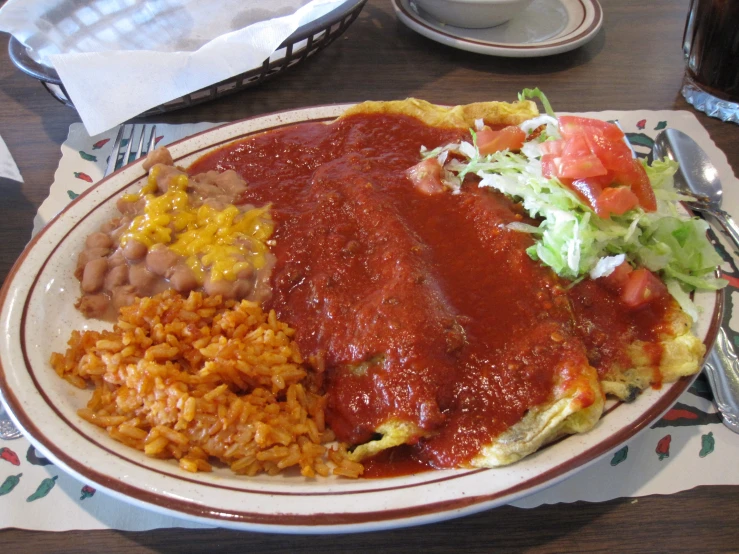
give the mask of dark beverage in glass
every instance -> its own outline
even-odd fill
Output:
[[[686,99],[697,108],[713,116],[739,123],[739,52],[739,0],[692,0],[687,18],[683,43],[683,50],[686,56],[686,74],[682,93]]]

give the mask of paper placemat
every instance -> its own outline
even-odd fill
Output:
[[[714,406],[706,380],[702,375],[663,418],[623,446],[572,477],[546,490],[517,501],[513,505],[524,508],[563,502],[597,501],[654,494],[670,494],[702,485],[739,485],[739,437],[723,426]],[[137,531],[166,527],[205,527],[189,521],[160,515],[109,496],[67,475],[44,459],[24,437],[14,441],[0,441],[0,528],[13,527],[36,530],[113,529]],[[73,124],[62,148],[62,157],[47,199],[40,208],[33,227],[35,233],[70,201],[102,177],[117,129],[90,138],[81,124]],[[739,184],[723,154],[716,149],[705,130],[690,112],[607,112],[598,115],[618,119],[640,155],[646,155],[656,132],[668,126],[678,128],[690,134],[705,146],[711,146],[711,157],[718,167],[725,189],[725,200],[728,211],[739,215]],[[723,239],[717,246],[725,261],[723,268],[732,284],[728,298],[725,320],[730,327],[733,344],[739,348],[739,322],[732,312],[733,303],[739,300],[739,268]],[[182,126],[157,125],[158,144],[163,145],[212,127],[212,122]]]

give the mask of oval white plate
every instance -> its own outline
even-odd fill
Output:
[[[483,29],[470,29],[451,26],[439,21],[416,5],[412,0],[392,0],[396,15],[407,26],[430,39],[455,48],[483,54],[506,57],[534,57],[552,55],[572,50],[591,40],[602,26],[603,12],[597,0],[534,0],[526,10],[513,19],[501,25]]]
[[[51,221],[31,242],[10,273],[0,294],[2,338],[0,342],[0,383],[8,409],[34,445],[61,468],[119,498],[144,507],[222,527],[289,533],[322,533],[366,531],[425,523],[472,513],[512,501],[563,479],[613,450],[661,415],[689,385],[690,379],[645,392],[633,404],[611,405],[609,412],[591,432],[562,440],[511,466],[493,470],[447,470],[379,480],[305,479],[299,476],[240,478],[226,469],[192,475],[180,470],[175,462],[149,458],[110,439],[105,432],[79,418],[75,412],[86,404],[91,392],[77,390],[57,376],[48,363],[52,351],[63,351],[71,329],[101,328],[101,323],[84,320],[73,306],[80,286],[73,275],[77,251],[88,233],[115,213],[115,200],[125,190],[139,185],[145,173],[138,161],[89,189]],[[348,106],[335,105],[271,114],[218,127],[169,146],[177,165],[188,165],[204,153],[233,140],[266,129],[302,121],[328,120],[340,114]],[[702,294],[698,299],[706,315],[698,324],[697,334],[710,342],[715,335],[721,306],[716,294]]]

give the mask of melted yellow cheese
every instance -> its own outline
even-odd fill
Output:
[[[156,244],[165,244],[174,252],[183,256],[201,284],[209,270],[212,280],[235,280],[239,272],[252,266],[257,269],[264,266],[268,249],[266,242],[271,236],[274,226],[269,213],[269,207],[255,208],[242,212],[233,204],[220,211],[208,205],[192,206],[187,194],[188,178],[184,173],[173,178],[166,192],[157,196],[153,194],[157,189],[156,176],[158,167],[153,167],[147,182],[138,193],[123,196],[124,201],[137,201],[144,198],[143,213],[135,217],[121,236],[121,245],[125,245],[129,240],[135,240],[150,248]]]

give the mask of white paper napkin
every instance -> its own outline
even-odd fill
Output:
[[[324,15],[343,4],[346,0],[179,0],[164,0],[137,3],[133,0],[90,0],[66,4],[51,0],[10,0],[0,11],[0,30],[10,33],[33,50],[34,55],[56,69],[89,134],[96,135],[149,109],[260,66],[299,27]]]
[[[16,164],[10,153],[8,148],[1,136],[0,138],[0,178],[7,178],[22,183],[23,181],[22,177]]]

